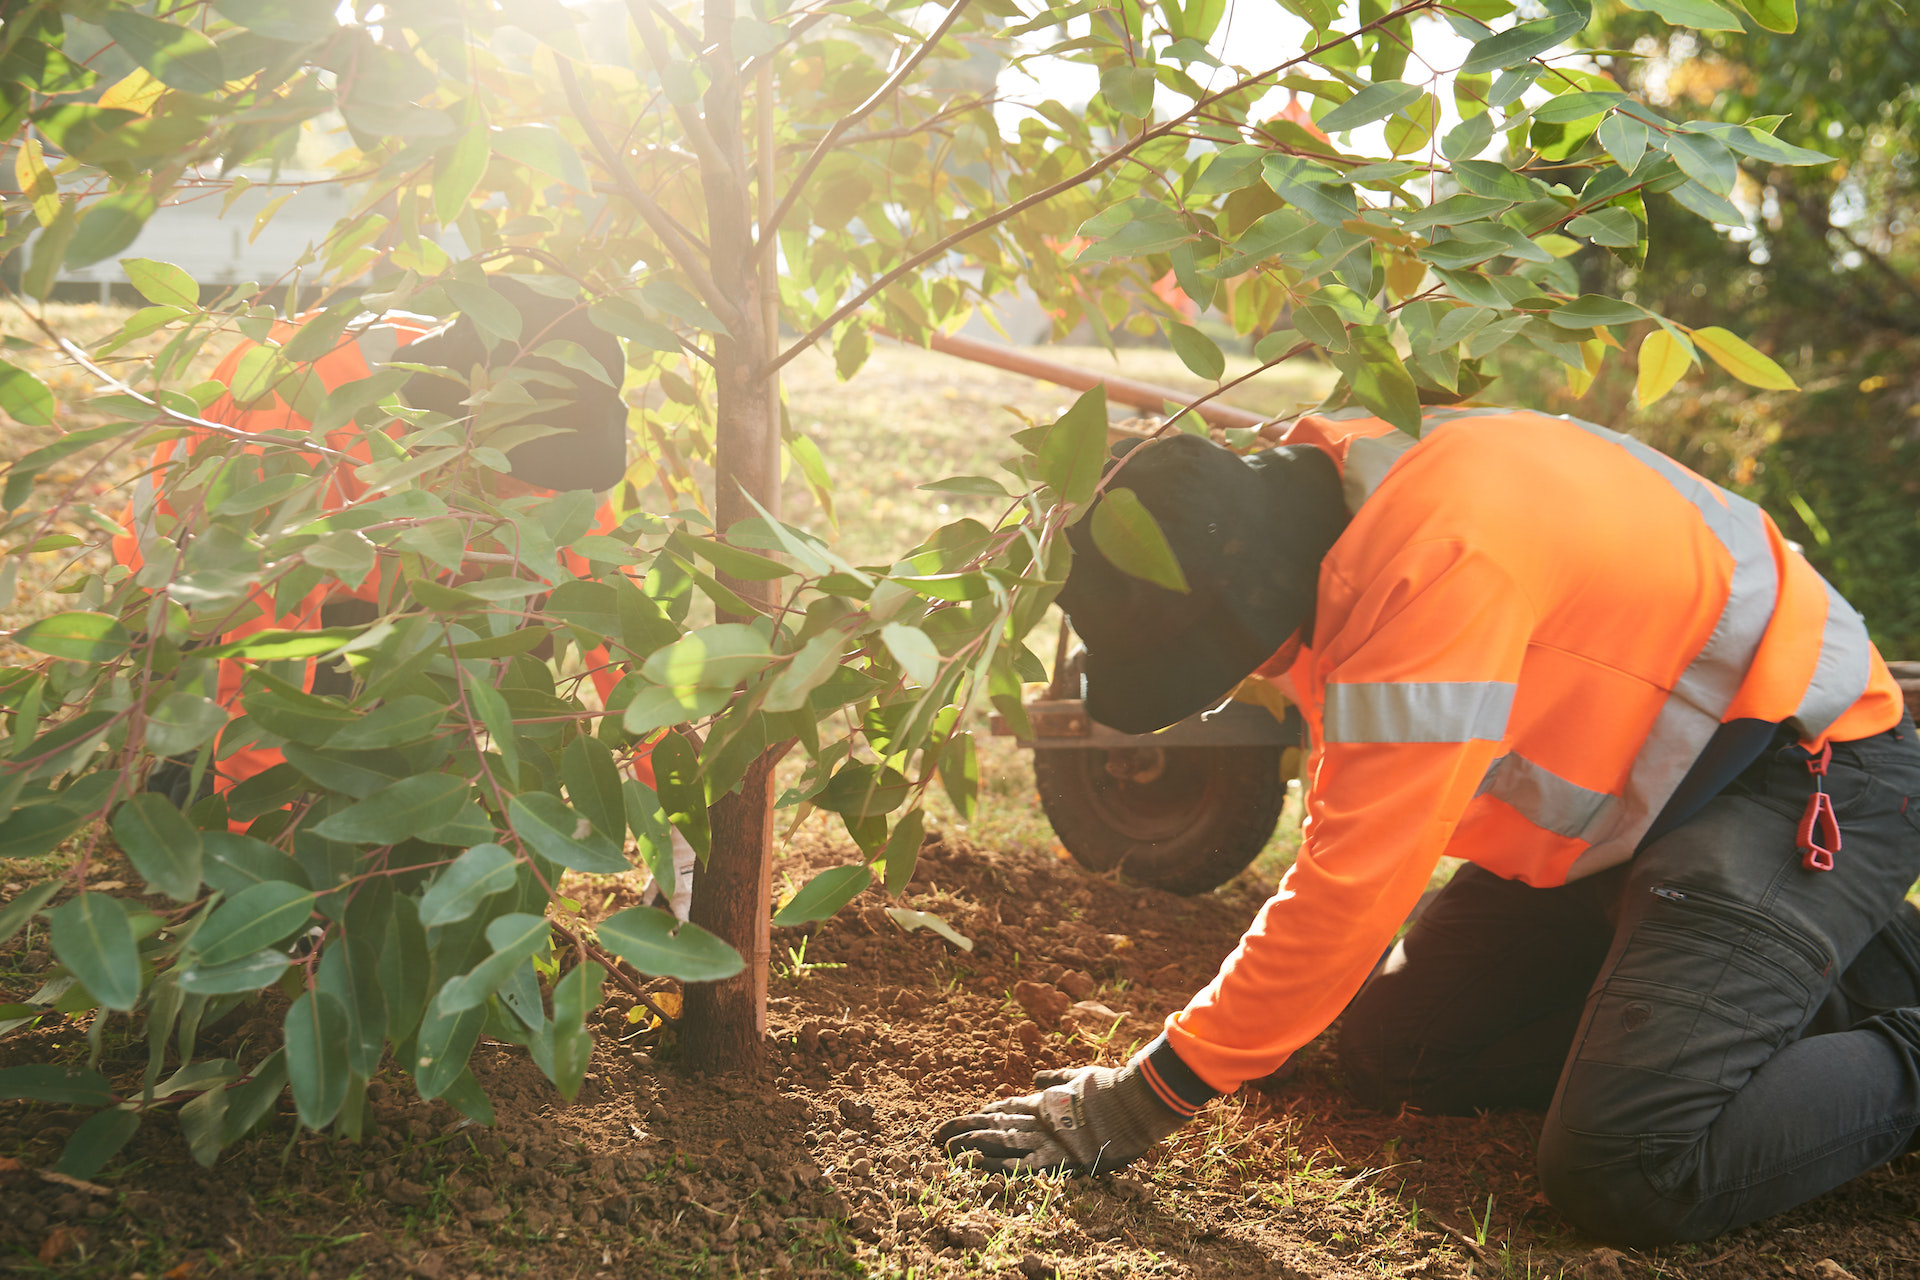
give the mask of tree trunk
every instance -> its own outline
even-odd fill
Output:
[[[716,526],[721,533],[740,520],[758,514],[748,497],[778,515],[778,440],[771,378],[758,372],[767,364],[773,338],[762,321],[761,284],[754,245],[739,84],[730,42],[734,13],[733,0],[709,0],[705,14],[711,82],[704,103],[705,126],[713,145],[701,155],[703,191],[708,209],[711,277],[722,296],[735,304],[727,336],[716,336]],[[719,1072],[748,1069],[762,1060],[770,947],[773,756],[765,754],[750,767],[737,792],[718,798],[710,808],[712,844],[707,866],[695,876],[691,919],[737,948],[747,968],[731,980],[688,987],[681,1043],[686,1062],[697,1069]],[[773,584],[721,577],[726,586],[751,603],[771,604],[775,598]]]

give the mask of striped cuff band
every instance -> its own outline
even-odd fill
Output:
[[[1183,1118],[1190,1118],[1215,1097],[1219,1096],[1218,1092],[1203,1082],[1180,1058],[1163,1034],[1132,1060],[1160,1102]]]

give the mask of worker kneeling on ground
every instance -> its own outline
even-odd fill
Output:
[[[1123,732],[1151,732],[1218,702],[1251,673],[1277,682],[1300,704],[1313,736],[1299,858],[1218,974],[1127,1066],[1048,1073],[1041,1091],[947,1123],[938,1140],[995,1168],[1113,1169],[1140,1155],[1220,1094],[1270,1072],[1343,1013],[1339,1054],[1346,1082],[1369,1104],[1447,1113],[1544,1106],[1538,1161],[1543,1192],[1577,1226],[1611,1241],[1642,1244],[1701,1239],[1796,1205],[1902,1153],[1920,1125],[1920,919],[1903,897],[1920,870],[1920,748],[1897,686],[1855,613],[1759,511],[1635,440],[1587,423],[1524,412],[1460,408],[1429,413],[1419,440],[1352,412],[1303,418],[1276,448],[1244,459],[1190,435],[1148,444],[1126,457],[1107,486],[1131,488],[1160,523],[1190,585],[1184,596],[1118,571],[1075,525],[1073,568],[1060,598],[1084,644],[1088,713]],[[1393,937],[1444,855],[1467,861],[1396,945]]]

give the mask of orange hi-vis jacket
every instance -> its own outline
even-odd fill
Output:
[[[326,392],[366,378],[411,343],[441,324],[433,318],[389,311],[350,328],[339,345],[301,369],[301,376],[318,378]],[[122,521],[126,531],[113,540],[116,561],[138,571],[162,542],[169,556],[174,548],[173,510],[156,494],[155,477],[184,441],[189,450],[210,434],[203,431],[160,443]],[[355,589],[335,581],[317,588],[284,613],[277,613],[272,591],[260,588],[250,597],[251,615],[220,637],[225,643],[267,630],[301,630],[321,627],[323,606],[351,599],[379,601],[383,579],[378,569]],[[288,396],[276,394],[243,409],[229,393],[218,398],[202,415],[207,419],[251,434],[279,430],[308,436],[312,425],[289,405],[299,391],[287,386]],[[356,467],[372,460],[369,447],[357,428],[349,427],[329,433],[328,446],[350,457],[336,461],[318,453],[306,454],[316,469],[330,468],[323,506],[326,511],[341,511],[364,498],[367,486],[354,475]],[[283,762],[279,748],[243,746],[215,762],[213,788],[221,793]],[[218,662],[216,702],[230,709],[240,700],[246,665],[229,657]],[[212,379],[230,387],[246,355],[256,344],[246,340],[230,351],[215,369]],[[601,650],[588,657],[596,662],[593,677],[603,699],[618,681]],[[648,745],[632,759],[634,776],[651,786],[654,782]],[[282,321],[272,326],[270,341],[284,344],[299,330],[299,323]],[[592,529],[602,533],[616,524],[610,507],[600,509]],[[585,573],[586,561],[570,552],[564,552],[570,572]]]
[[[1765,513],[1632,438],[1577,420],[1495,408],[1429,411],[1419,440],[1356,411],[1302,418],[1281,443],[1321,447],[1339,467],[1352,520],[1322,562],[1311,642],[1276,680],[1300,706],[1311,731],[1303,840],[1296,862],[1212,983],[1166,1023],[1164,1047],[1179,1057],[1153,1078],[1192,1075],[1219,1092],[1270,1072],[1340,1014],[1426,887],[1443,854],[1537,886],[1555,886],[1627,861],[1717,729],[1734,719],[1786,724],[1808,745],[1868,737],[1900,722],[1902,696],[1856,613],[1788,543]]]

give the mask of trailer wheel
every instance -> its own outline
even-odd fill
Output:
[[[1280,746],[1099,749],[1046,749],[1034,751],[1034,769],[1041,805],[1061,843],[1080,864],[1098,873],[1117,869],[1134,881],[1184,895],[1203,893],[1228,882],[1251,862],[1274,831],[1285,796]]]

